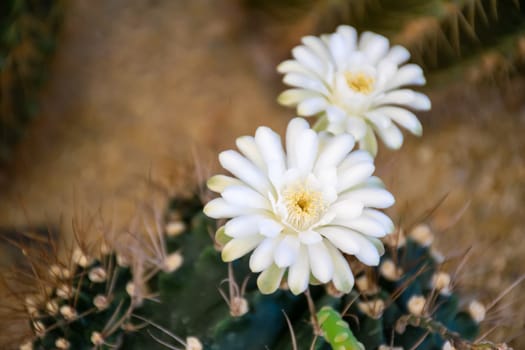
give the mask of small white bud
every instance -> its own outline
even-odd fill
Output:
[[[136,292],[136,288],[135,284],[131,281],[127,283],[126,288],[125,288],[127,293],[132,297],[134,297]]]
[[[434,239],[434,235],[431,230],[429,226],[425,224],[419,224],[411,230],[410,235],[411,238],[422,246],[426,247],[431,245],[432,244]]]
[[[184,260],[181,254],[177,252],[174,252],[166,257],[162,265],[162,270],[167,273],[170,273],[178,269],[182,264]]]
[[[179,235],[185,231],[186,230],[186,226],[184,222],[180,221],[174,221],[168,223],[165,228],[166,234],[170,237],[174,237]]]
[[[128,267],[130,266],[130,262],[128,258],[125,256],[121,254],[117,254],[116,257],[117,264],[121,267]]]
[[[92,261],[81,249],[77,248],[76,248],[73,253],[72,260],[73,258],[73,262],[82,267],[87,267],[91,262]]]
[[[96,331],[92,333],[90,339],[92,343],[96,346],[100,346],[104,344],[104,339],[101,333]]]
[[[186,338],[186,346],[185,350],[201,350],[203,349],[203,345],[202,344],[198,338],[191,336]]]
[[[64,338],[58,338],[55,342],[55,346],[59,349],[64,350],[68,350],[70,347],[70,342]]]
[[[231,316],[235,317],[239,317],[244,315],[245,314],[249,311],[249,308],[248,303],[246,299],[242,297],[234,297],[231,302],[230,307],[230,312]]]
[[[450,295],[451,291],[451,278],[449,274],[444,272],[438,272],[433,275],[431,284],[432,288],[436,289],[440,294],[445,295]]]
[[[54,300],[49,300],[46,304],[46,308],[47,312],[51,315],[55,315],[57,314],[59,310],[59,307],[58,303]]]
[[[71,286],[66,284],[61,284],[63,285],[58,286],[56,292],[57,296],[63,299],[68,299],[72,297],[73,293],[72,287]]]
[[[384,260],[379,269],[382,276],[386,279],[390,281],[398,281],[402,275],[403,272],[402,269],[397,266],[396,265],[392,260],[389,259],[385,259],[387,260]]]
[[[63,305],[65,306],[60,307],[60,312],[65,319],[69,321],[71,321],[77,318],[77,313],[75,309],[68,305]]]
[[[456,350],[456,348],[449,342],[451,341],[446,341],[443,345],[442,350]]]
[[[44,336],[46,331],[44,324],[40,321],[34,321],[32,324],[35,334],[40,337]]]
[[[475,300],[470,303],[468,307],[468,311],[473,320],[478,323],[482,322],[485,318],[486,314],[486,309],[484,305],[478,301]]]
[[[424,296],[412,296],[409,300],[407,306],[408,311],[413,315],[418,316],[422,316],[425,310],[426,302],[426,300]]]
[[[383,300],[381,299],[376,299],[374,300],[364,301],[357,304],[359,310],[370,317],[375,319],[379,319],[382,315],[385,308],[385,304]]]
[[[97,283],[101,283],[105,281],[107,277],[107,274],[104,268],[100,267],[93,267],[89,272],[88,277],[92,282]]]
[[[379,292],[379,289],[376,283],[370,280],[370,279],[366,274],[361,276],[356,279],[355,283],[360,293],[364,295],[371,295],[375,294]]]
[[[109,301],[107,297],[103,295],[99,294],[94,298],[93,303],[95,306],[99,311],[106,309],[109,305]]]

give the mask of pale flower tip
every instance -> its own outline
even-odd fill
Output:
[[[294,106],[295,104],[295,100],[292,95],[293,94],[289,93],[289,90],[287,90],[283,92],[277,97],[277,102],[282,105],[287,106]]]
[[[225,226],[221,226],[216,232],[215,237],[215,242],[220,246],[224,246],[233,239],[231,238],[233,237],[228,236],[225,231]]]

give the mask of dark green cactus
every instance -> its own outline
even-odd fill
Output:
[[[439,264],[430,245],[432,234],[426,226],[416,227],[408,238],[392,235],[386,243],[392,248],[385,254],[379,267],[365,269],[350,259],[356,278],[356,288],[347,295],[336,294],[329,286],[313,286],[308,293],[310,304],[303,295],[295,296],[284,286],[272,295],[261,295],[250,275],[245,257],[229,265],[220,261],[220,243],[212,241],[210,233],[218,225],[203,214],[199,199],[174,200],[170,217],[176,217],[176,225],[166,225],[168,233],[162,237],[166,256],[183,257],[171,268],[157,268],[150,274],[139,274],[148,265],[127,267],[120,254],[108,253],[92,261],[78,251],[73,256],[75,274],[70,275],[65,268],[54,267],[50,269],[56,279],[65,279],[70,289],[67,294],[59,287],[54,288],[44,304],[25,301],[31,313],[31,325],[35,334],[33,349],[51,349],[61,342],[71,349],[109,348],[113,346],[124,349],[164,349],[167,343],[176,348],[221,350],[252,349],[292,349],[295,343],[297,349],[334,349],[361,350],[361,345],[366,349],[387,349],[390,344],[408,349],[439,350],[447,340],[459,349],[468,348],[479,332],[479,321],[460,307],[460,297],[452,291],[449,276],[439,271]],[[106,295],[105,309],[97,306],[96,297]]]

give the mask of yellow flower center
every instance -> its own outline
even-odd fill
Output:
[[[373,90],[374,82],[375,84],[375,79],[363,73],[358,73],[346,72],[345,77],[347,84],[351,89],[355,91],[366,95],[370,94]]]
[[[305,230],[320,219],[325,211],[326,206],[323,200],[321,192],[309,189],[302,185],[294,186],[284,191],[283,196],[288,215],[287,220],[290,225],[300,230]]]

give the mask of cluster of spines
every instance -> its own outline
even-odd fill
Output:
[[[111,252],[104,254],[99,258],[92,258],[77,248],[73,253],[71,264],[60,265],[55,263],[49,267],[48,276],[54,287],[49,287],[45,293],[30,295],[25,298],[25,303],[30,320],[34,338],[22,345],[19,349],[48,349],[55,348],[59,349],[108,348],[119,343],[122,333],[129,330],[128,324],[130,312],[137,306],[134,300],[131,270],[122,258]]]

